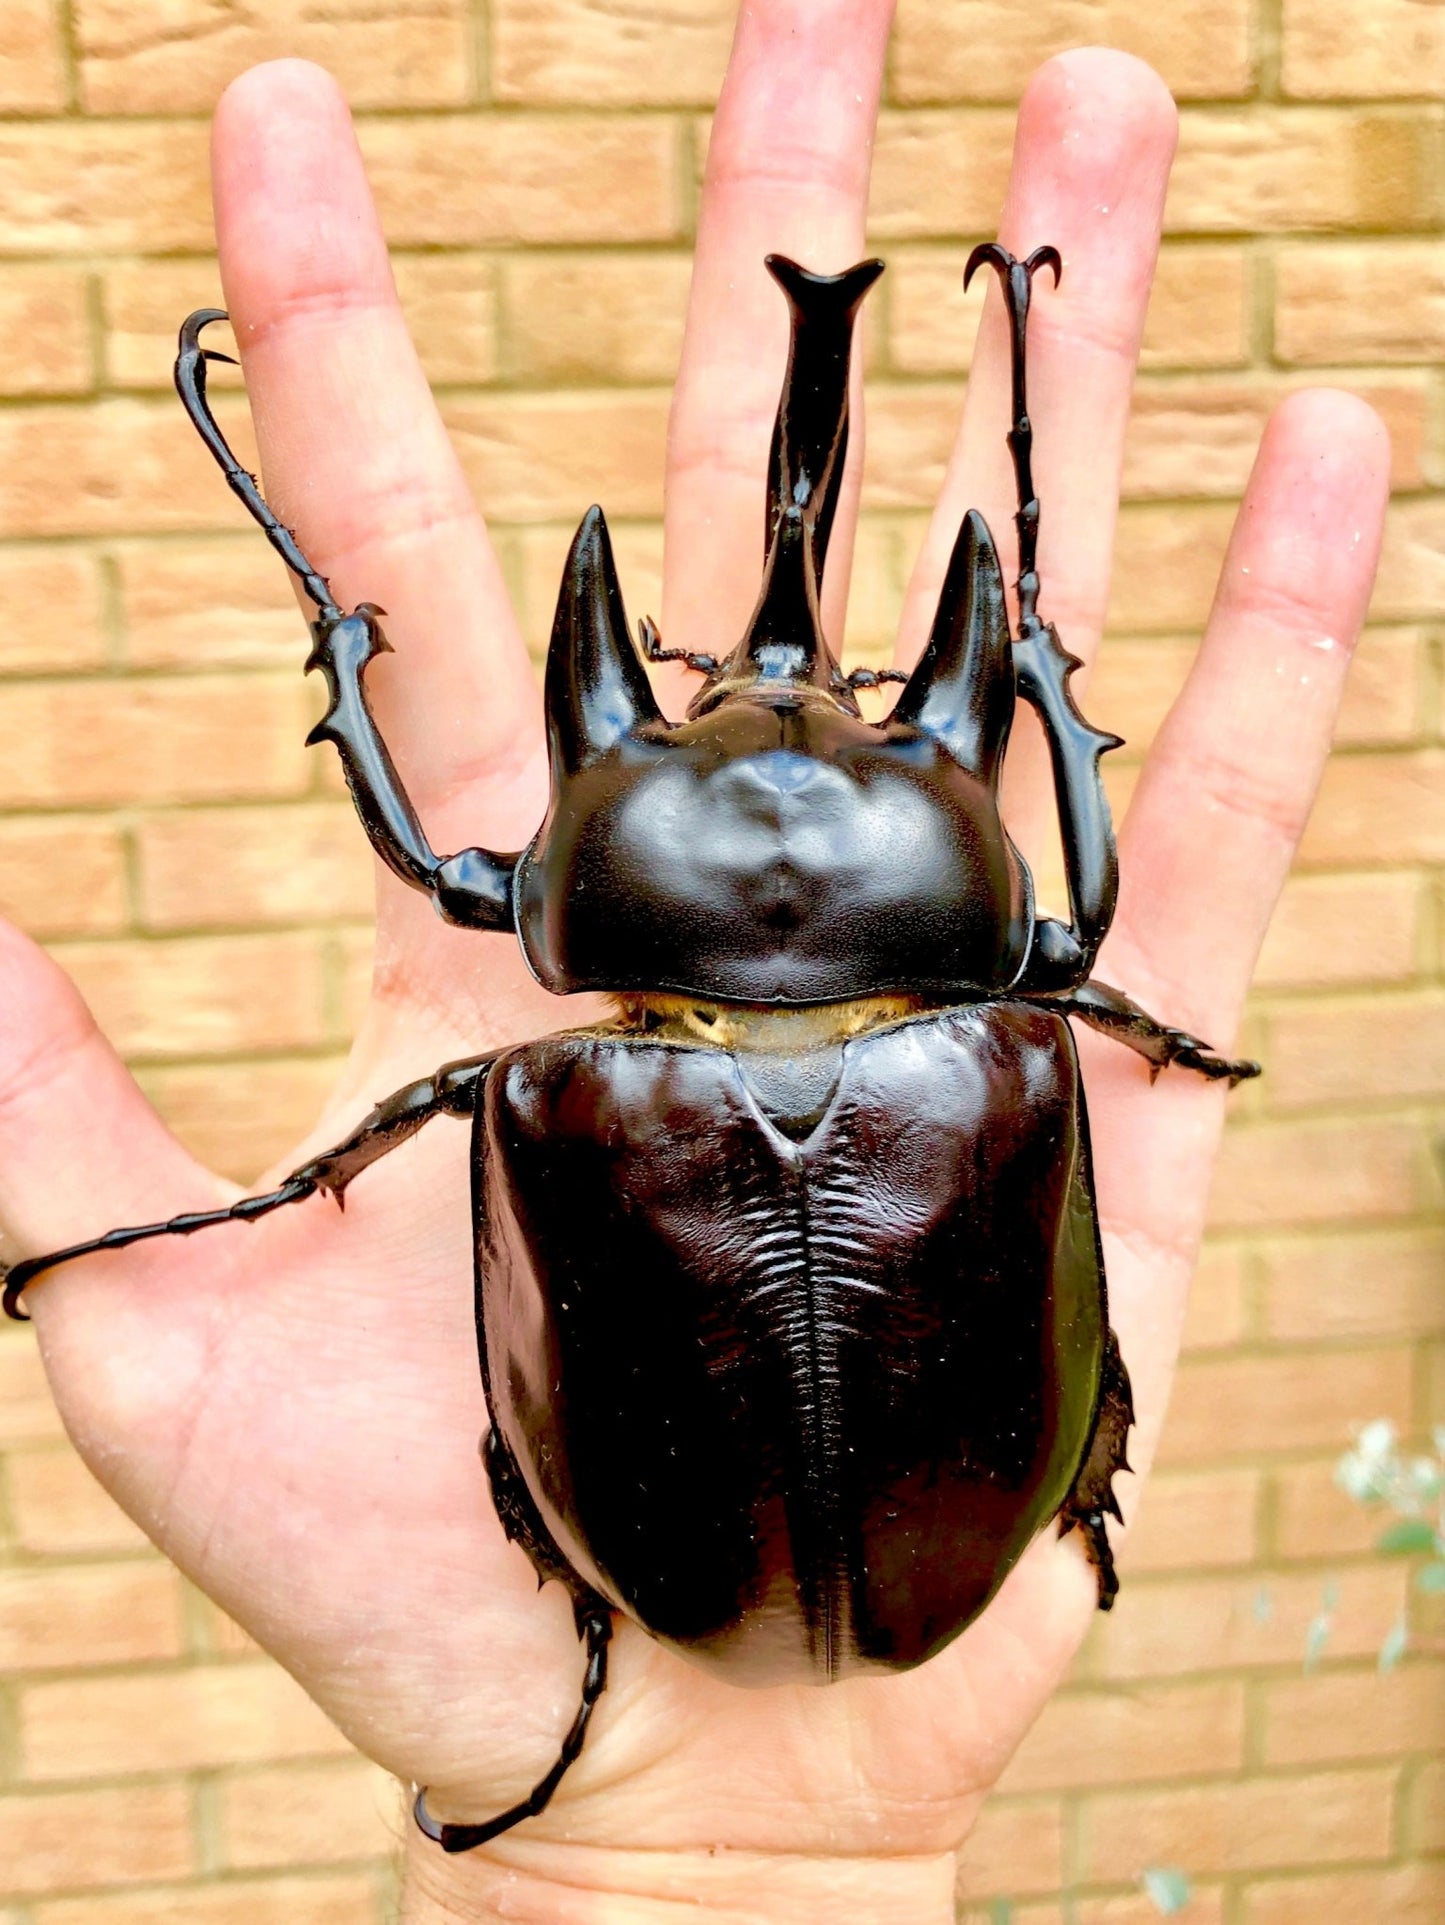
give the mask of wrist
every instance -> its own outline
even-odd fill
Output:
[[[408,1823],[401,1925],[608,1925],[672,1925],[698,1925],[712,1915],[738,1925],[816,1925],[819,1918],[846,1920],[852,1925],[949,1925],[955,1914],[956,1856],[952,1853],[906,1858],[752,1852],[723,1847],[671,1851],[652,1848],[630,1850],[504,1838],[470,1853],[448,1856]]]

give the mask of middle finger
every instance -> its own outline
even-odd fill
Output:
[[[671,646],[724,655],[741,636],[761,579],[768,451],[789,336],[786,305],[762,265],[767,253],[787,254],[817,273],[841,272],[862,257],[871,155],[894,0],[770,0],[770,5],[743,7],[710,141],[685,339],[669,428],[663,640]],[[839,636],[851,553],[862,437],[855,378],[847,477],[829,553],[824,616],[830,635]]]
[[[1036,431],[1034,473],[1042,510],[1039,552],[1041,617],[1057,624],[1064,646],[1087,663],[1097,648],[1107,603],[1129,401],[1160,238],[1165,192],[1178,134],[1173,100],[1154,71],[1130,55],[1088,48],[1052,59],[1036,73],[1020,105],[1012,174],[999,234],[1003,244],[1022,257],[1044,243],[1057,247],[1064,263],[1060,287],[1041,275],[1029,319],[1028,400]],[[1016,562],[1014,482],[1005,440],[1010,424],[1010,359],[1007,327],[997,288],[990,288],[970,376],[963,418],[936,509],[908,590],[898,657],[911,664],[926,638],[951,550],[964,514],[976,506],[988,517],[1010,578]],[[1009,827],[1032,841],[1048,808],[1038,743],[1025,734],[1010,756]]]

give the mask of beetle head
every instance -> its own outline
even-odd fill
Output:
[[[1032,924],[1032,885],[999,817],[998,777],[1014,708],[1014,669],[999,559],[983,519],[970,514],[959,534],[928,646],[887,720],[868,724],[822,633],[818,594],[846,456],[849,353],[855,314],[879,264],[824,278],[770,259],[793,310],[793,343],[773,441],[763,589],[744,636],[675,726],[663,719],[628,631],[605,520],[594,507],[573,541],[556,614],[545,685],[553,793],[546,821],[515,874],[517,929],[532,968],[549,989],[674,992],[722,1002],[807,1005],[898,992],[951,999],[1005,988],[1023,968]]]

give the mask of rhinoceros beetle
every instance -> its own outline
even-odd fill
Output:
[[[1083,1090],[1069,1020],[1073,1016],[1146,1057],[1231,1081],[1254,1074],[1088,977],[1115,908],[1118,864],[1098,758],[1118,740],[1087,725],[1068,690],[1075,661],[1041,617],[1024,341],[1034,275],[1062,268],[1051,247],[1020,261],[988,243],[967,264],[998,270],[1010,323],[1019,559],[1017,635],[1011,634],[999,555],[977,512],[962,523],[927,646],[913,673],[842,672],[823,635],[818,598],[846,459],[853,322],[881,262],[827,277],[769,258],[791,312],[791,347],[771,447],[762,589],[744,636],[724,661],[664,647],[650,622],[630,641],[606,523],[596,507],[581,522],[565,567],[545,673],[551,799],[538,833],[521,853],[433,853],[372,718],[363,675],[387,644],[374,606],[344,612],[224,441],[205,396],[207,309],[183,324],[175,379],[186,409],[235,490],[317,606],[312,656],[331,698],[311,739],[336,743],[359,816],[380,859],[456,926],[515,933],[532,972],[550,992],[608,991],[614,1018],[450,1064],[382,1101],[346,1140],[266,1194],[159,1224],[119,1229],[9,1271],[5,1308],[46,1268],[92,1252],[261,1215],[324,1191],[339,1200],[361,1171],[439,1115],[470,1119],[478,1346],[491,1426],[482,1450],[501,1522],[539,1574],[568,1588],[588,1658],[581,1705],[556,1764],[525,1801],[485,1824],[439,1824],[417,1792],[417,1822],[449,1852],[469,1849],[542,1809],[583,1744],[617,1611],[694,1663],[740,1685],[817,1680],[921,1665],[975,1620],[1041,1527],[1080,1531],[1106,1610],[1118,1590],[1105,1523],[1133,1416],[1128,1376],[1109,1322]],[[1030,875],[1000,817],[999,776],[1019,695],[1039,713],[1049,744],[1066,866],[1069,921],[1038,915]],[[660,713],[643,662],[682,658],[705,679],[681,722]],[[856,691],[886,678],[904,684],[886,720],[863,720]]]

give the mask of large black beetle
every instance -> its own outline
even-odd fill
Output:
[[[1105,1524],[1132,1417],[1128,1378],[1108,1321],[1083,1092],[1068,1017],[1113,1035],[1149,1059],[1232,1080],[1254,1074],[1087,978],[1114,911],[1118,872],[1098,757],[1116,741],[1085,724],[1067,689],[1073,661],[1041,618],[1024,347],[1033,275],[1061,264],[1051,248],[1020,262],[991,244],[969,261],[998,268],[1011,322],[1020,569],[1015,639],[994,541],[976,513],[962,526],[926,649],[886,720],[864,721],[855,693],[881,676],[842,673],[823,636],[818,597],[845,462],[853,319],[881,263],[826,277],[770,259],[792,311],[792,344],[771,452],[763,587],[745,636],[724,662],[669,648],[643,623],[643,654],[685,660],[706,678],[681,723],[664,719],[628,633],[604,517],[588,512],[567,561],[545,677],[552,791],[543,825],[521,854],[433,853],[372,720],[362,678],[386,643],[373,606],[344,613],[225,443],[206,402],[203,310],[183,326],[176,385],[228,479],[318,606],[312,655],[332,698],[312,738],[337,744],[361,819],[381,860],[459,926],[515,931],[534,975],[552,992],[610,991],[615,1018],[448,1066],[383,1101],[348,1139],[270,1192],[225,1209],[124,1229],[11,1269],[5,1308],[41,1270],[86,1253],[265,1213],[323,1190],[338,1198],[359,1172],[439,1114],[471,1118],[478,1333],[491,1426],[483,1452],[501,1519],[541,1576],[567,1585],[589,1653],[582,1703],[559,1760],[526,1801],[484,1825],[438,1825],[418,1793],[417,1821],[448,1850],[468,1849],[542,1808],[578,1751],[605,1677],[612,1612],[621,1611],[692,1661],[742,1685],[817,1679],[922,1664],[976,1618],[1040,1528],[1080,1529],[1106,1609],[1117,1589]],[[998,784],[1018,694],[1040,713],[1052,755],[1071,909],[1068,923],[1036,914],[1031,876],[1001,821]]]

